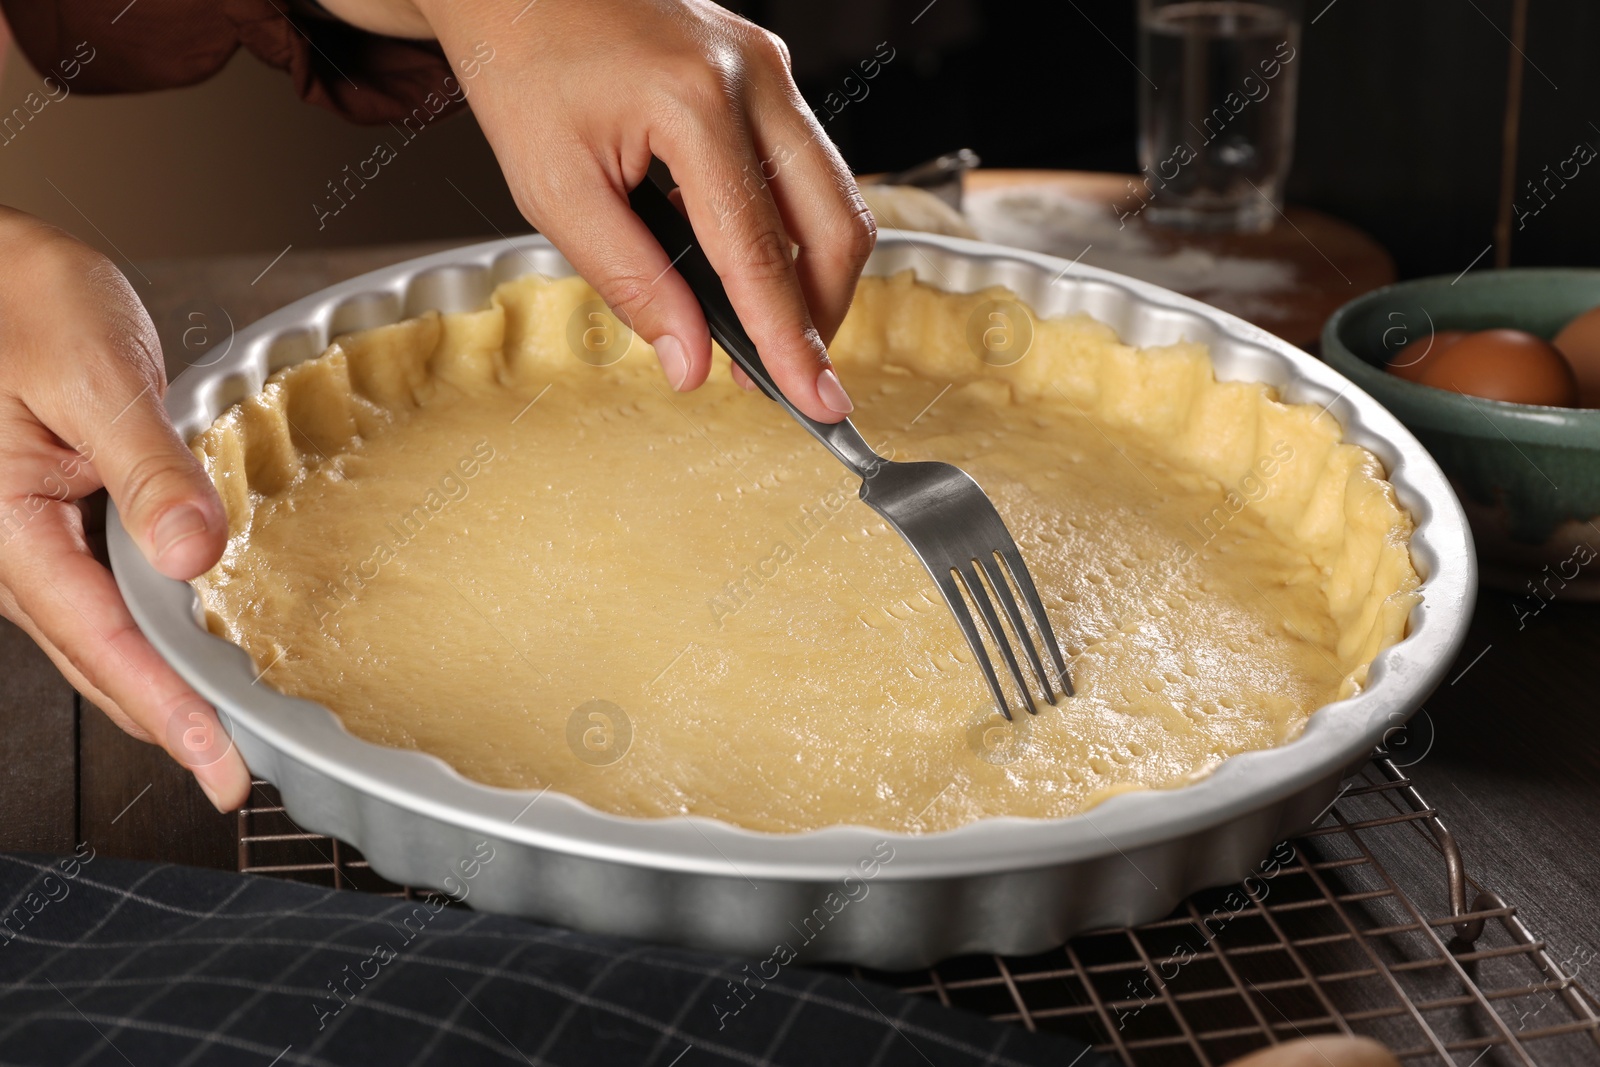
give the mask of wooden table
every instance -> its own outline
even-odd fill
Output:
[[[1413,746],[1423,748],[1429,723],[1435,736],[1410,771],[1462,843],[1469,874],[1512,901],[1560,959],[1600,950],[1600,855],[1593,838],[1600,823],[1600,717],[1594,713],[1600,606],[1556,601],[1521,629],[1508,595],[1483,593],[1467,647],[1413,729]],[[127,738],[74,694],[18,630],[0,622],[0,849],[66,852],[83,839],[105,854],[232,869],[236,862],[235,819],[214,813],[190,778],[157,749]],[[270,256],[142,263],[137,287],[153,313],[169,357],[196,356],[225,341],[225,333],[183,336],[205,315],[208,328],[221,311],[239,326],[284,303],[348,276],[443,247],[433,244],[286,255],[261,276]],[[1436,855],[1419,853],[1380,857],[1398,877],[1421,883],[1443,877]]]
[[[968,194],[1047,187],[1104,213],[1105,220],[1123,220],[1116,238],[1135,237],[1148,247],[1154,260],[1182,251],[1204,252],[1220,263],[1243,262],[1271,268],[1272,287],[1260,289],[1219,287],[1201,277],[1171,287],[1235,314],[1304,349],[1318,351],[1321,327],[1336,309],[1356,297],[1397,279],[1393,260],[1382,246],[1358,228],[1321,212],[1289,205],[1270,229],[1257,233],[1185,233],[1150,224],[1146,206],[1159,202],[1160,193],[1150,194],[1134,175],[1079,171],[979,169],[966,173],[964,187]],[[1084,250],[1080,241],[1045,250],[1071,260]],[[1091,264],[1107,249],[1090,247],[1084,259]],[[1147,280],[1169,284],[1160,274]]]

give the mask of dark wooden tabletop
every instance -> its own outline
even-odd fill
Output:
[[[1600,606],[1557,600],[1531,619],[1519,620],[1510,596],[1486,590],[1480,597],[1470,638],[1458,662],[1409,730],[1400,758],[1460,841],[1470,876],[1516,905],[1533,931],[1547,940],[1557,958],[1589,958],[1600,950],[1600,851],[1593,840],[1600,823],[1600,711],[1593,694],[1600,677]],[[84,840],[105,854],[232,869],[237,863],[236,820],[213,811],[189,776],[157,749],[129,739],[74,693],[19,630],[0,621],[0,849],[67,852]],[[276,307],[343,278],[441,247],[409,245],[328,253],[289,253],[270,265],[268,255],[141,263],[132,275],[156,322],[174,371],[225,341],[228,321],[239,327]],[[1422,850],[1382,858],[1398,878],[1416,883],[1443,878],[1438,856]]]

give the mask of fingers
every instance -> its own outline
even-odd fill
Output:
[[[748,392],[757,392],[757,385],[749,376],[738,363],[734,362],[730,358],[728,365],[731,376],[736,385]],[[680,189],[674,188],[668,192],[668,197],[681,214],[687,215]]]
[[[0,396],[0,455],[6,458],[0,468],[0,493],[16,501],[0,510],[0,545],[4,544],[14,526],[26,520],[41,504],[44,499],[67,500],[80,499],[103,487],[93,468],[87,442],[63,443],[62,439],[39,423],[21,400],[13,396]]]
[[[72,313],[33,323],[11,340],[23,365],[35,371],[24,383],[28,418],[17,421],[40,424],[93,465],[93,476],[109,490],[131,535],[152,564],[166,576],[185,580],[205,571],[219,558],[227,539],[225,511],[201,465],[177,435],[161,402],[166,380],[154,327],[125,278],[97,253],[75,246],[56,250],[43,267],[48,282],[73,300]],[[60,361],[72,361],[73,374],[50,373]]]
[[[786,77],[780,85],[755,87],[752,114],[753,133],[761,170],[788,232],[799,248],[794,266],[812,318],[825,343],[831,341],[852,302],[859,277],[876,243],[876,224],[847,166],[792,84]]]
[[[192,772],[214,805],[226,812],[242,804],[250,788],[250,775],[211,707],[186,684],[145,639],[131,617],[109,572],[89,556],[75,507],[52,501],[16,538],[0,562],[0,583],[10,590],[18,610],[8,613],[18,618],[75,685],[104,708],[126,730],[130,722],[144,738],[158,744]]]
[[[597,164],[552,177],[552,184],[529,216],[541,232],[551,239],[624,324],[653,345],[669,384],[679,392],[696,388],[705,381],[711,366],[711,339],[700,307],[683,279],[671,268],[671,255],[663,250],[626,201],[630,186],[620,184]]]
[[[661,249],[627,206],[627,195],[644,177],[652,153],[666,162],[681,188],[691,224],[775,383],[798,409],[818,421],[837,423],[854,406],[828,363],[824,338],[841,320],[867,242],[866,217],[853,215],[847,176],[831,150],[813,140],[809,120],[792,116],[769,136],[793,139],[807,159],[785,204],[792,231],[761,174],[749,110],[804,111],[788,75],[788,52],[778,39],[713,3],[633,4],[623,0],[551,1],[518,12],[514,31],[503,25],[506,54],[525,57],[477,83],[473,106],[525,216],[559,248],[627,324],[654,346],[671,383],[684,390],[701,384],[709,370],[711,342],[699,307],[671,264],[682,249]],[[447,52],[454,55],[490,32],[484,17],[495,5],[439,3],[422,7]],[[718,210],[753,175],[753,202],[739,211]],[[798,270],[790,249],[790,236],[799,236],[804,249]]]
[[[0,613],[13,622],[28,635],[50,659],[57,669],[74,689],[104,711],[117,727],[138,740],[151,744],[155,740],[79,671],[6,591],[0,588]]]
[[[83,428],[95,469],[118,507],[123,523],[152,565],[168,578],[190,579],[210,568],[222,554],[228,536],[226,514],[212,484],[198,460],[178,436],[162,404],[159,379],[124,373],[111,375],[90,403],[97,415]]]
[[[809,417],[827,423],[839,422],[854,407],[828,360],[820,332],[811,317],[790,249],[790,236],[761,172],[753,141],[740,116],[729,116],[725,98],[720,109],[700,110],[698,120],[683,124],[683,137],[656,148],[678,181],[690,220],[738,315],[778,388]],[[737,208],[729,210],[730,195]]]
[[[158,744],[188,767],[216,806],[226,811],[244,802],[250,777],[212,709],[163,661],[136,627],[108,571],[91,557],[75,500],[106,484],[122,508],[125,522],[158,570],[182,579],[203,571],[219,556],[227,535],[221,504],[195,459],[178,439],[161,405],[164,376],[153,324],[126,280],[107,259],[59,231],[0,209],[0,255],[9,281],[0,318],[0,532],[0,610],[28,631],[72,683],[132,735]]]

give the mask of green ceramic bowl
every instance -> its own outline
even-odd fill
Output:
[[[1600,269],[1514,269],[1406,281],[1367,294],[1343,306],[1329,320],[1322,333],[1322,358],[1387,407],[1419,438],[1451,480],[1473,526],[1484,584],[1547,600],[1555,596],[1600,599],[1600,410],[1524,405],[1470,397],[1406,381],[1383,370],[1387,358],[1406,342],[1437,329],[1517,328],[1550,339],[1574,316],[1600,304]]]

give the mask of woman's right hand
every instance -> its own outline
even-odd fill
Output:
[[[123,522],[151,564],[171,579],[188,579],[206,571],[221,555],[228,535],[225,511],[199,462],[179,438],[162,405],[167,380],[154,326],[125,278],[108,259],[64,232],[20,212],[0,208],[0,612],[30,634],[72,684],[132,736],[161,745],[192,772],[214,805],[227,812],[244,803],[251,776],[210,706],[179,677],[138,630],[109,571],[91,554],[78,501],[104,486],[116,503]]]
[[[663,249],[629,207],[628,193],[644,179],[653,155],[667,164],[679,185],[682,207],[776,385],[808,417],[835,424],[853,409],[825,347],[845,316],[875,238],[875,223],[843,160],[799,93],[790,72],[788,49],[778,37],[706,0],[324,0],[332,12],[372,32],[435,37],[459,69],[477,68],[468,99],[525,217],[545,234],[631,328],[653,346],[674,389],[696,389],[711,371],[712,343],[701,309],[672,263],[682,249]],[[476,62],[479,47],[489,47],[493,62]]]

